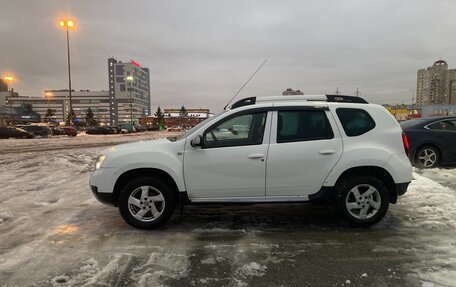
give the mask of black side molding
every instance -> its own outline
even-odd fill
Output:
[[[116,206],[113,199],[113,194],[111,193],[102,193],[98,192],[98,188],[95,186],[90,186],[93,193],[97,200],[104,204],[106,204],[112,206]]]

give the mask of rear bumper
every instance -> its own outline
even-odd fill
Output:
[[[411,182],[406,182],[408,183],[400,183],[396,184],[396,192],[398,196],[404,195],[407,191],[408,187],[410,183]]]

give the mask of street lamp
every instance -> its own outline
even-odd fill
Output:
[[[9,119],[11,124],[13,120],[11,119],[13,118],[12,113],[12,90],[11,83],[14,79],[14,77],[9,75],[7,76],[5,76],[4,79],[6,81],[7,85],[7,89],[9,97],[8,104],[9,102],[10,110],[10,114]]]
[[[67,43],[68,66],[69,86],[69,114],[68,116],[72,117],[73,113],[72,104],[72,98],[71,77],[70,53],[69,42],[69,30],[70,28],[74,28],[75,24],[73,20],[60,20],[59,23],[60,27],[65,27],[66,29]],[[74,120],[70,118],[69,121],[70,125],[72,125],[72,120]]]
[[[127,76],[126,79],[130,84],[129,83],[130,97],[130,118],[132,125],[133,123],[133,119],[132,102],[132,84],[134,79],[133,76]]]
[[[49,101],[52,96],[52,93],[51,92],[47,92],[46,91],[45,96],[47,100],[48,105],[48,109],[50,109],[50,102]]]

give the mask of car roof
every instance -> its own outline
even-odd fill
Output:
[[[437,117],[429,117],[412,119],[405,121],[401,122],[400,125],[405,129],[417,128],[418,127],[423,128],[423,127],[432,123],[444,120],[451,119],[455,119],[456,121],[456,116],[439,116]]]

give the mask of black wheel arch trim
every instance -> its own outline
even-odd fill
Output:
[[[161,180],[165,183],[169,185],[169,187],[175,191],[175,192],[179,192],[177,185],[173,177],[165,171],[155,168],[137,168],[126,171],[119,176],[115,183],[112,195],[112,205],[118,206],[118,201],[120,193],[126,184],[133,179],[139,177],[154,177]]]

